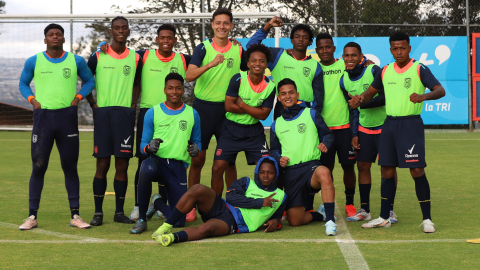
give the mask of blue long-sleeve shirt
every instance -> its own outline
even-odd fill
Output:
[[[84,83],[78,94],[83,98],[90,94],[95,86],[95,80],[90,70],[87,65],[86,61],[81,57],[77,55],[74,55],[75,60],[77,68],[77,75],[81,78]],[[34,76],[35,67],[37,58],[37,54],[27,59],[25,63],[24,68],[21,74],[19,86],[20,91],[23,97],[28,100],[29,96],[34,96],[30,84]],[[61,63],[66,59],[69,52],[65,52],[61,58],[50,58],[44,51],[43,54],[47,60],[52,63]]]
[[[318,62],[316,72],[312,81],[312,88],[314,96],[314,102],[309,106],[317,109],[318,100],[323,100],[324,87],[323,76],[321,65]],[[270,62],[268,62],[268,67],[270,71],[274,70],[281,56],[285,49],[284,48],[268,47],[272,55],[272,58]],[[247,50],[251,46],[255,44],[261,43],[268,35],[269,31],[265,31],[262,26],[252,37],[249,41],[246,46]],[[305,59],[299,61],[305,61],[311,59],[311,56],[309,56]],[[292,55],[288,55],[294,59],[296,59]]]
[[[149,142],[153,139],[154,129],[154,108],[150,108],[146,113],[144,118],[143,133],[141,140],[140,148],[143,155],[148,155],[145,151],[145,146],[149,144]],[[197,144],[201,152],[202,148],[201,137],[200,118],[196,110],[193,108],[194,118],[194,123],[190,140]],[[165,114],[170,115],[177,115],[183,112],[187,105],[185,104],[179,109],[176,110],[170,109],[164,103],[160,103],[160,107]],[[188,163],[184,163],[185,167],[188,167]]]

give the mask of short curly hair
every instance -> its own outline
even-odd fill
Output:
[[[303,24],[299,24],[292,28],[290,35],[290,39],[294,39],[294,35],[296,31],[301,30],[303,30],[309,34],[309,41],[312,42],[313,40],[314,35],[311,27],[307,25]]]
[[[270,62],[272,57],[271,53],[268,47],[260,43],[257,44],[252,45],[247,49],[246,53],[246,57],[248,61],[250,57],[250,55],[254,52],[260,52],[266,55],[267,62]]]

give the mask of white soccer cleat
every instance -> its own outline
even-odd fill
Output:
[[[83,229],[86,229],[90,228],[90,224],[86,223],[79,215],[75,214],[73,218],[72,220],[71,218],[70,225],[71,227],[75,227]]]
[[[29,230],[38,226],[37,220],[36,220],[34,215],[32,215],[25,219],[23,224],[19,226],[19,229],[22,230]]]
[[[390,216],[389,217],[392,224],[394,224],[398,222],[398,220],[396,215],[391,209],[390,214]]]
[[[391,227],[391,223],[390,219],[384,219],[381,217],[378,218],[370,221],[370,222],[362,224],[362,228],[374,228],[381,227],[386,228]]]
[[[157,210],[156,213],[157,220],[158,219],[166,220],[167,219],[161,211]]]
[[[131,220],[135,220],[135,221],[139,219],[139,206],[134,206],[134,208],[131,213],[129,217]]]
[[[371,220],[371,214],[366,212],[362,207],[354,216],[348,217],[345,219],[348,221],[354,222],[359,221],[367,221]]]
[[[337,225],[331,220],[329,221],[325,224],[326,230],[326,235],[329,236],[335,236],[337,232],[337,228],[336,230]]]
[[[419,227],[423,224],[423,229],[424,233],[434,233],[435,231],[434,225],[436,225],[429,219],[425,219],[427,220],[423,220],[422,224],[421,223]]]

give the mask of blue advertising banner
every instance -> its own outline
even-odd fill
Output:
[[[410,56],[419,61],[428,67],[446,90],[446,96],[441,99],[433,101],[425,101],[423,105],[422,117],[425,124],[429,125],[444,124],[468,124],[468,92],[467,37],[462,36],[454,37],[411,37],[410,41],[412,49]],[[356,42],[360,45],[365,56],[370,59],[378,65],[382,67],[394,61],[390,51],[389,37],[342,37],[333,39],[336,46],[335,58],[341,58],[343,53],[343,48],[347,43],[352,41]],[[287,48],[293,48],[289,38],[280,38],[280,47]],[[315,44],[308,48],[308,53],[318,61],[319,59],[315,52]],[[262,42],[267,46],[274,47],[274,38],[269,38]],[[271,115],[268,119],[262,122],[266,126],[270,126],[272,122]],[[249,39],[238,39],[245,46]]]

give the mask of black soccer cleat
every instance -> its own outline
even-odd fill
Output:
[[[103,224],[103,214],[94,214],[94,216],[90,223],[90,225],[95,226],[99,226]]]
[[[135,223],[134,221],[130,219],[122,212],[120,213],[116,213],[114,216],[114,222],[130,224]]]
[[[134,226],[130,229],[130,233],[133,234],[140,234],[145,231],[147,230],[147,222],[141,219],[139,219]]]

